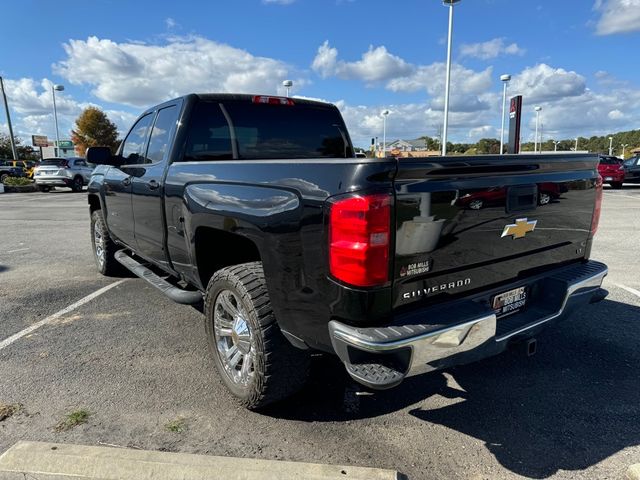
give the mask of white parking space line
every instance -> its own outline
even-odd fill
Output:
[[[127,280],[128,279],[122,279],[104,287],[96,291],[63,309],[38,322],[23,330],[0,342],[0,351],[23,337],[31,333],[39,328],[52,322],[70,312],[87,303]]]
[[[640,200],[640,196],[635,196],[623,194],[617,193],[612,193],[607,196],[622,197],[631,198],[636,200]]]
[[[620,288],[640,298],[640,291],[630,287],[628,287],[622,284],[613,284]]]
[[[30,250],[30,248],[22,248],[20,249],[10,250],[3,253],[9,254],[26,251]],[[0,255],[2,255],[2,252],[0,252]]]

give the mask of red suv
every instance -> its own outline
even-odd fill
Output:
[[[598,171],[602,178],[604,183],[610,184],[613,188],[618,189],[622,188],[625,176],[625,172],[622,160],[616,157],[610,156],[600,156],[600,161],[598,167]]]

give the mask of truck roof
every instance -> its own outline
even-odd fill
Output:
[[[265,97],[288,98],[281,95],[259,94],[245,94],[223,93],[196,93],[195,95],[199,98],[206,101],[252,101],[254,97],[259,96]],[[297,97],[288,97],[297,104],[312,105],[325,107],[336,108],[333,104],[326,102]]]

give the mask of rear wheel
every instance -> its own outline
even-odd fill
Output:
[[[101,210],[95,210],[91,216],[91,237],[95,261],[99,272],[106,276],[115,276],[121,273],[123,269],[115,258],[115,254],[119,247],[113,241],[110,236],[107,228]]]
[[[41,185],[39,186],[38,187],[39,191],[44,192],[48,192],[52,189],[51,188],[50,186],[45,186]]]
[[[292,395],[304,385],[308,376],[310,358],[308,353],[293,346],[280,331],[271,307],[261,262],[252,262],[222,269],[215,273],[208,284],[205,303],[205,325],[209,346],[222,382],[243,406],[250,409],[257,409]]]
[[[83,187],[84,183],[82,178],[81,176],[78,176],[74,177],[73,182],[71,186],[73,192],[82,192]]]
[[[481,200],[474,200],[469,203],[469,207],[470,209],[479,210],[483,207],[483,201]]]
[[[538,201],[539,205],[546,205],[550,203],[551,201],[551,195],[548,193],[544,192],[540,192],[539,195]]]
[[[615,189],[622,189],[623,187],[623,182],[613,182],[609,184],[611,185],[611,187]]]

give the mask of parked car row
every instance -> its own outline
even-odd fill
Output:
[[[35,183],[41,191],[48,191],[53,187],[59,186],[71,188],[75,192],[82,192],[83,186],[88,185],[91,175],[95,166],[86,162],[85,158],[75,157],[68,158],[51,158],[43,160],[35,170],[34,177]]]
[[[9,160],[0,160],[0,183],[3,183],[7,178],[12,177],[27,177],[22,167],[14,165],[13,161]]]
[[[601,155],[598,170],[603,179],[603,182],[610,185],[616,189],[621,189],[624,183],[640,183],[640,154],[624,161],[617,157]]]

